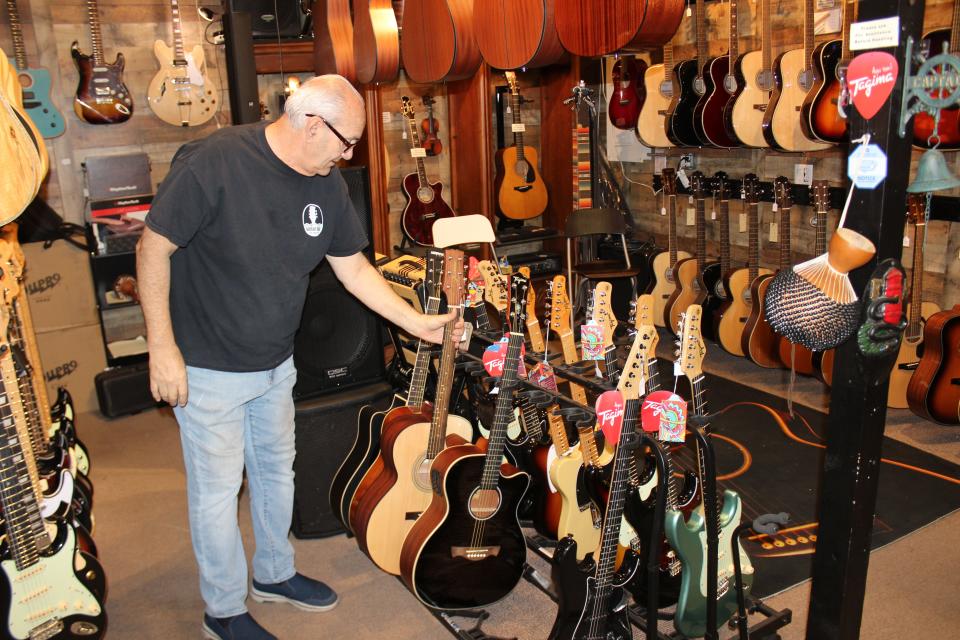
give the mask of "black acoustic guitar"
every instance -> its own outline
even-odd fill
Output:
[[[675,66],[673,76],[674,80],[673,95],[666,117],[666,125],[667,135],[671,142],[678,146],[698,146],[711,144],[705,134],[702,123],[696,112],[696,108],[701,97],[710,94],[714,88],[710,75],[703,73],[707,60],[705,13],[705,2],[697,2],[696,7],[697,58],[682,61]]]
[[[725,172],[720,171],[715,174],[712,185],[717,206],[717,222],[720,227],[720,261],[707,264],[700,278],[707,295],[701,304],[705,320],[701,332],[712,341],[717,341],[717,326],[723,305],[730,301],[729,293],[724,284],[724,276],[731,271],[729,211],[730,183]]]
[[[74,103],[74,110],[79,117],[90,124],[115,124],[124,122],[132,116],[134,105],[129,91],[123,81],[124,58],[122,53],[118,53],[113,63],[107,63],[104,58],[102,36],[100,26],[97,0],[87,0],[88,21],[90,26],[92,54],[88,55],[81,53],[78,42],[74,41],[70,49],[80,76]]]

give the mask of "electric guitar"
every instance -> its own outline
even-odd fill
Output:
[[[720,229],[719,237],[720,255],[719,262],[711,262],[704,267],[700,278],[706,295],[701,304],[703,311],[704,322],[702,328],[703,335],[715,342],[718,340],[717,330],[723,306],[731,299],[724,283],[724,276],[731,272],[729,209],[730,182],[725,172],[719,171],[714,175],[713,186],[715,201],[718,205],[717,219]]]
[[[665,325],[676,336],[679,332],[679,316],[692,304],[700,304],[704,299],[707,292],[700,278],[706,262],[706,236],[705,205],[706,191],[705,178],[702,172],[696,170],[691,177],[691,188],[694,194],[696,234],[696,254],[692,257],[678,260],[674,268],[674,275],[678,285],[667,302],[664,319]]]
[[[97,0],[86,0],[88,18],[91,34],[92,54],[88,56],[80,51],[78,41],[74,41],[71,47],[71,52],[79,73],[79,80],[74,103],[74,110],[78,117],[90,124],[117,124],[127,121],[132,115],[134,106],[131,94],[123,81],[124,58],[122,53],[118,53],[113,63],[107,63],[104,58],[102,38]]]
[[[752,147],[764,148],[770,146],[764,135],[763,126],[764,117],[775,84],[773,73],[772,48],[772,31],[770,13],[770,0],[761,0],[759,22],[761,30],[761,46],[759,50],[746,53],[735,59],[733,72],[738,88],[737,92],[725,106],[725,122],[742,144]]]
[[[748,224],[748,258],[746,267],[735,270],[724,275],[724,285],[729,294],[729,301],[721,307],[721,316],[717,328],[718,342],[725,350],[734,355],[743,356],[742,338],[746,322],[753,306],[752,301],[751,284],[761,275],[772,274],[771,270],[759,267],[759,207],[760,189],[758,177],[753,173],[746,175],[743,181],[743,196],[746,203],[745,214]]]
[[[674,146],[667,134],[666,128],[667,124],[666,117],[673,95],[673,46],[671,41],[663,46],[663,63],[649,66],[644,75],[645,98],[639,114],[637,126],[637,135],[644,144],[652,148],[665,148]]]
[[[804,135],[809,139],[838,144],[848,138],[848,119],[840,115],[838,105],[847,108],[846,69],[852,56],[849,47],[848,38],[855,11],[848,0],[843,0],[841,38],[822,43],[813,50],[814,84],[803,101],[800,120]]]
[[[17,0],[6,0],[14,55],[10,62],[16,67],[18,81],[22,90],[22,106],[44,138],[52,138],[63,134],[65,130],[65,123],[62,115],[56,108],[50,97],[51,87],[51,78],[49,70],[42,68],[30,68],[27,61],[26,50],[20,20]]]
[[[420,142],[419,131],[411,101],[407,96],[403,96],[401,109],[408,129],[411,153],[416,162],[417,171],[404,177],[402,184],[404,194],[408,200],[401,217],[401,225],[404,233],[412,242],[429,247],[433,245],[432,225],[437,219],[456,216],[450,206],[444,201],[442,193],[443,185],[439,182],[430,183],[427,178],[423,160],[426,153]]]
[[[526,302],[526,332],[530,342],[531,350],[537,353],[545,353],[546,347],[538,318],[536,314],[536,292],[532,286],[528,291]],[[519,273],[530,280],[531,276],[529,267],[523,266],[518,269]]]
[[[610,95],[607,111],[611,124],[618,129],[631,130],[637,126],[640,112],[646,96],[645,86],[639,82],[647,70],[647,63],[637,57],[620,57],[616,61],[612,70],[613,90]]]
[[[697,2],[695,12],[696,47],[697,51],[696,58],[682,61],[676,65],[673,72],[674,82],[672,99],[666,117],[666,130],[668,138],[677,146],[694,146],[709,145],[710,141],[706,138],[702,122],[697,116],[696,107],[701,96],[708,95],[713,89],[712,78],[704,72],[707,59],[705,12],[705,2]]]
[[[219,90],[206,73],[204,50],[201,45],[195,45],[190,53],[186,53],[183,41],[179,0],[170,0],[171,4],[173,32],[173,47],[168,47],[161,39],[154,42],[154,53],[161,68],[151,81],[147,91],[147,101],[156,116],[168,124],[187,127],[201,125],[213,118],[219,107]]]
[[[653,260],[653,270],[656,280],[652,293],[654,300],[654,321],[657,326],[666,326],[666,316],[667,304],[677,285],[675,275],[675,266],[680,260],[692,257],[688,252],[678,250],[676,223],[676,172],[671,168],[664,168],[662,174],[663,193],[667,203],[661,213],[666,215],[668,220],[668,250],[657,254]]]
[[[909,408],[907,393],[910,381],[923,353],[924,325],[927,319],[940,311],[939,306],[932,302],[923,302],[923,282],[926,221],[926,193],[919,194],[908,194],[908,220],[913,226],[913,256],[911,270],[911,283],[909,301],[906,314],[907,324],[895,364],[890,375],[887,403],[888,407],[902,409]]]
[[[530,475],[502,462],[508,422],[513,412],[513,395],[516,388],[523,332],[507,332],[508,338],[496,406],[496,413],[486,453],[457,437],[451,437],[446,448],[434,459],[429,475],[434,498],[410,530],[403,545],[400,563],[402,579],[418,599],[428,606],[441,609],[471,609],[488,605],[508,595],[520,580],[525,566],[526,545],[516,512],[529,483]],[[511,278],[510,327],[523,327],[525,322],[525,299],[529,281],[515,273]]]
[[[521,118],[521,101],[516,73],[508,70],[505,74],[510,88],[513,123],[511,127],[514,141],[513,146],[498,150],[496,154],[497,175],[496,182],[499,210],[504,216],[514,219],[527,219],[540,216],[546,208],[548,200],[547,190],[537,168],[538,158],[536,148],[524,146],[524,136],[525,126]]]
[[[564,363],[570,365],[576,364],[579,360],[573,329],[571,323],[571,309],[566,287],[566,275],[556,275],[550,285],[549,318],[549,329],[557,338],[560,342]],[[586,392],[582,386],[570,380],[568,395],[581,405],[585,405],[587,401]]]
[[[477,263],[477,269],[484,282],[484,301],[494,309],[498,317],[499,325],[506,330],[506,322],[510,295],[508,279],[491,260],[482,260]]]
[[[700,98],[696,107],[696,113],[702,125],[706,139],[711,144],[718,147],[733,147],[740,146],[740,141],[736,138],[734,130],[726,125],[725,114],[727,104],[732,102],[738,91],[738,83],[734,70],[734,64],[738,57],[737,18],[737,0],[729,0],[729,46],[727,54],[710,58],[707,62],[702,74],[711,78],[712,90]]]
[[[935,130],[933,116],[924,112],[916,113],[913,118],[913,145],[922,148],[930,148],[935,141],[941,150],[960,150],[960,107],[952,106],[940,110],[939,126]],[[921,44],[921,49],[926,51],[929,57],[943,53],[945,43],[949,52],[956,55],[960,47],[960,6],[954,3],[950,29],[937,29],[924,34]],[[933,96],[944,96],[942,90],[934,89],[929,92]],[[935,133],[937,138],[930,139]]]
[[[778,56],[774,64],[774,74],[775,86],[764,114],[763,129],[765,139],[771,147],[787,151],[812,151],[828,148],[829,144],[811,140],[805,136],[798,115],[807,94],[814,84],[814,72],[812,66],[812,57],[814,41],[813,0],[804,0],[804,31],[803,48],[786,51]]]
[[[706,632],[707,610],[710,605],[706,600],[707,586],[706,522],[704,512],[698,509],[685,520],[682,510],[671,509],[666,512],[664,528],[668,540],[679,556],[683,566],[681,585],[674,621],[677,631],[687,637],[703,637]],[[737,610],[736,590],[733,586],[732,535],[741,522],[742,505],[740,497],[734,492],[727,490],[717,496],[718,561],[717,618],[718,625],[724,625]],[[694,304],[686,312],[681,332],[680,368],[690,382],[692,393],[691,415],[706,415],[706,404],[703,394],[702,362],[706,350],[700,335],[701,309]],[[754,570],[749,558],[738,541],[737,546],[740,556],[744,593],[748,594],[753,582]],[[697,454],[701,480],[704,472],[703,451],[698,447]]]

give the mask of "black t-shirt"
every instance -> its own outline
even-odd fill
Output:
[[[345,256],[359,252],[368,242],[339,171],[335,167],[328,176],[302,176],[281,161],[268,146],[265,133],[266,122],[225,128],[202,140],[187,143],[176,152],[169,174],[160,186],[145,223],[179,247],[171,257],[170,307],[175,338],[188,365],[224,371],[259,371],[273,368],[291,355],[304,304],[310,273],[326,255]]]

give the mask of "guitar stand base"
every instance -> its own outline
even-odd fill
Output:
[[[470,610],[458,611],[456,615],[460,617],[475,619],[477,623],[470,629],[464,629],[452,620],[451,615],[444,611],[439,611],[433,610],[435,617],[457,638],[464,640],[518,640],[516,637],[512,638],[506,638],[487,635],[481,628],[483,622],[491,616],[487,610]]]
[[[747,629],[747,637],[751,640],[781,640],[777,631],[792,622],[792,609],[775,610],[766,605],[763,601],[758,599],[748,598],[748,609],[750,613],[760,614],[767,617]],[[732,618],[727,625],[732,629],[737,627],[736,619]]]

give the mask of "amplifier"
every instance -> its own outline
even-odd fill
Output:
[[[137,413],[143,410],[155,407],[159,404],[153,399],[150,389],[148,364],[144,362],[132,365],[117,367],[103,371],[95,376],[95,387],[100,411],[105,417],[112,418]]]
[[[555,275],[563,272],[563,263],[560,254],[552,252],[530,252],[511,255],[506,257],[513,269],[525,266],[530,269],[531,277]]]

